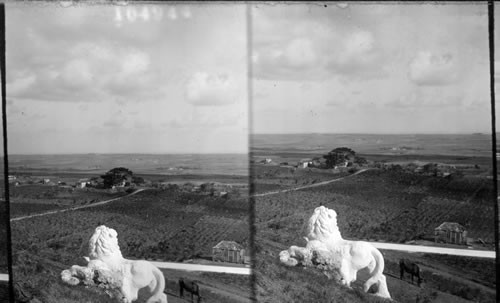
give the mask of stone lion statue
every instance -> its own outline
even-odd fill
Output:
[[[95,231],[89,241],[89,256],[85,258],[88,263],[86,267],[74,265],[69,269],[62,271],[61,276],[63,282],[71,285],[99,283],[105,283],[108,289],[119,289],[122,297],[122,302],[129,303],[138,299],[138,290],[147,286],[153,295],[145,302],[150,303],[167,303],[167,297],[164,292],[165,284],[165,280],[162,272],[150,262],[142,260],[130,260],[123,258],[118,244],[117,233],[114,229],[101,225],[95,229]]]
[[[354,241],[344,240],[341,235],[337,225],[337,215],[335,211],[320,205],[314,212],[308,222],[307,235],[305,238],[307,242],[306,247],[291,246],[288,250],[285,250],[280,253],[280,261],[286,265],[291,266],[301,265],[306,266],[312,266],[323,270],[329,278],[334,278],[343,285],[349,287],[352,282],[356,281],[357,277],[357,272],[362,269],[367,269],[370,277],[366,281],[363,286],[363,290],[367,292],[373,284],[377,284],[377,290],[376,295],[386,298],[391,298],[387,287],[386,278],[383,274],[384,266],[384,259],[379,250],[369,243],[361,241]]]

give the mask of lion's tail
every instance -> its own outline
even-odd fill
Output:
[[[365,282],[364,287],[365,293],[369,289],[371,285],[377,283],[378,288],[377,295],[388,298],[391,298],[388,290],[385,276],[383,275],[383,271],[385,266],[385,262],[383,256],[380,251],[376,248],[372,246],[371,254],[374,258],[375,262],[375,267],[371,274],[372,276]]]
[[[145,302],[147,303],[167,303],[167,297],[165,293],[164,294],[165,284],[165,279],[163,273],[155,266],[153,266],[153,274],[155,278],[156,281],[154,289],[152,291],[153,295]]]

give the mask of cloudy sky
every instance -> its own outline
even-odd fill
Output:
[[[357,4],[307,5],[303,4],[273,5],[260,4],[252,6],[252,50],[253,74],[252,131],[256,133],[454,133],[491,132],[489,85],[488,30],[487,6],[483,4]]]
[[[72,2],[42,3],[35,4],[6,3],[7,29],[7,96],[9,153],[18,153],[246,153],[248,149],[247,56],[245,5],[174,5],[158,4],[118,6],[108,5],[68,5]]]

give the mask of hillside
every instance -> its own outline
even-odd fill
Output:
[[[408,173],[398,170],[373,168],[358,175],[339,174],[330,176],[338,181],[316,187],[255,197],[257,238],[257,259],[256,270],[258,299],[264,302],[372,302],[372,296],[361,293],[360,283],[351,290],[341,287],[313,269],[289,268],[279,264],[278,253],[292,245],[304,246],[305,225],[315,207],[323,205],[337,211],[338,226],[345,239],[403,243],[412,240],[422,239],[433,245],[433,229],[445,221],[460,222],[466,226],[470,236],[476,239],[481,238],[487,245],[475,244],[479,248],[492,247],[494,242],[494,228],[492,197],[492,183],[489,179],[478,176],[468,176],[447,178]],[[389,291],[396,302],[416,302],[418,295],[420,302],[467,302],[474,299],[483,302],[495,302],[494,260],[440,255],[384,251]],[[258,186],[265,183],[267,188],[293,187],[294,180],[285,186],[274,176],[287,174],[282,167],[280,171],[276,166],[255,164],[254,171],[259,172],[254,176],[258,193],[267,192]],[[399,258],[411,258],[423,269],[426,282],[421,289],[399,278]],[[305,169],[295,176],[297,184],[315,184],[309,180],[323,180],[327,173],[312,169]]]
[[[177,187],[155,189],[151,188],[132,196],[126,197],[102,206],[16,221],[12,222],[14,263],[13,268],[16,281],[24,281],[20,288],[31,293],[32,297],[43,302],[55,302],[65,298],[66,302],[107,302],[92,298],[84,288],[71,288],[60,281],[60,271],[74,264],[82,265],[82,256],[86,255],[86,243],[96,227],[102,224],[117,230],[120,247],[124,256],[131,259],[144,259],[162,261],[183,261],[194,257],[210,259],[212,247],[222,240],[233,240],[247,246],[249,228],[247,218],[248,203],[245,197],[234,194],[228,197],[214,196],[185,191]],[[102,298],[102,292],[95,294],[94,298]],[[172,284],[172,293],[177,289]],[[88,301],[81,301],[81,298],[89,298]]]

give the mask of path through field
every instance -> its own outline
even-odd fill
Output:
[[[84,205],[63,209],[45,212],[43,213],[35,214],[24,216],[13,218],[10,219],[11,222],[16,221],[18,221],[26,219],[35,217],[39,217],[48,215],[53,214],[76,210],[93,207],[103,205],[120,199],[134,195],[147,189],[139,189],[127,195],[120,197],[115,198],[108,200],[103,201],[94,203],[88,205]]]
[[[375,242],[369,242],[377,248],[382,249],[414,252],[444,254],[473,257],[490,258],[495,258],[495,251],[474,250],[466,249],[443,248],[439,247],[415,245],[398,244]],[[313,184],[282,190],[251,195],[253,197],[259,197],[272,195],[294,191],[321,186],[335,182],[337,182],[362,173],[371,169],[362,169],[353,174],[343,177],[331,180],[320,182]]]
[[[315,187],[326,185],[331,183],[340,181],[346,178],[351,177],[355,175],[357,175],[369,170],[373,170],[370,168],[365,168],[367,169],[362,169],[350,175],[343,177],[325,181],[320,182],[308,185],[297,187],[289,189],[282,190],[269,192],[251,195],[251,197],[259,197],[277,194],[300,190]]]

